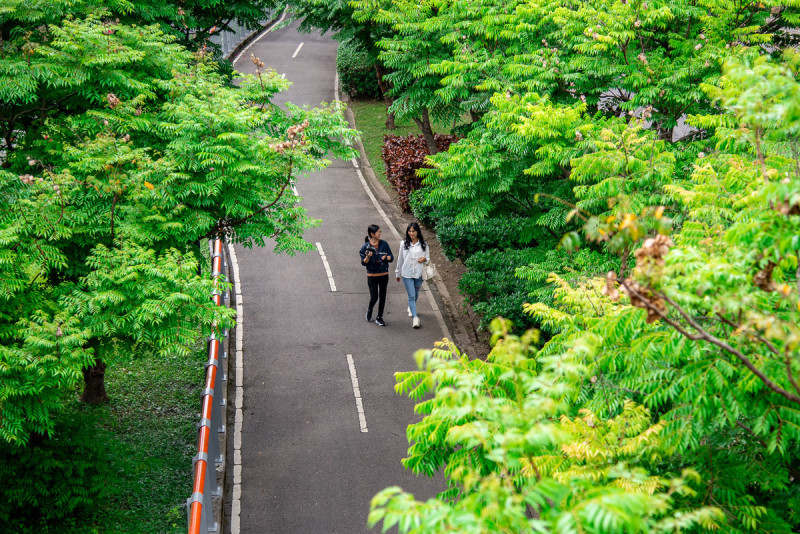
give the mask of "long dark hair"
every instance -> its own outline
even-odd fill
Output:
[[[411,239],[409,235],[409,230],[413,228],[417,232],[417,236],[420,243],[423,251],[426,250],[426,243],[420,228],[419,224],[416,222],[412,222],[407,226],[404,244],[404,248],[407,250],[411,245]]]
[[[380,228],[378,225],[373,224],[369,226],[367,230],[367,235],[365,238],[365,243],[369,241],[370,236],[377,232]]]

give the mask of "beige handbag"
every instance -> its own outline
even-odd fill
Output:
[[[422,277],[424,281],[429,281],[435,278],[437,274],[437,271],[434,263],[430,262],[423,267]]]

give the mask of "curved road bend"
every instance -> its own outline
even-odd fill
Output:
[[[394,371],[414,369],[413,351],[431,346],[444,335],[424,294],[419,300],[422,329],[414,330],[406,313],[406,295],[401,283],[394,282],[392,263],[384,328],[363,319],[368,299],[365,271],[357,256],[369,223],[379,224],[395,255],[399,244],[371,202],[351,161],[335,161],[329,168],[299,182],[297,188],[310,215],[323,220],[322,226],[306,233],[306,240],[320,244],[329,265],[330,278],[318,250],[292,257],[275,255],[271,249],[237,249],[243,308],[243,421],[241,435],[241,500],[226,524],[232,534],[294,533],[313,534],[366,532],[370,499],[382,489],[396,484],[423,500],[433,496],[444,484],[403,470],[400,461],[407,451],[406,426],[416,420],[411,399],[394,394]],[[295,25],[265,34],[242,55],[235,68],[242,72],[255,72],[250,57],[251,52],[295,84],[275,101],[313,106],[333,100],[337,43],[328,37],[298,33]],[[360,394],[361,412],[355,395]]]

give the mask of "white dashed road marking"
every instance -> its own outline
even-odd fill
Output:
[[[296,58],[299,52],[303,46],[304,44],[302,41],[298,46],[293,55],[292,56],[293,59]]]
[[[346,355],[351,377],[359,420],[361,433],[366,433],[368,432],[359,385],[352,354],[348,354]]]
[[[323,249],[321,243],[315,242],[316,246],[322,260],[328,279],[332,293],[337,291],[330,267]]]
[[[245,49],[240,52],[232,62],[232,65],[235,66],[242,56],[245,53],[249,50],[251,46],[261,39],[264,35],[270,31],[277,25],[281,23],[284,19],[287,13],[287,10],[284,10],[281,17],[278,21],[271,25],[255,38],[252,41]]]

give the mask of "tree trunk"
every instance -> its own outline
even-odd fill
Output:
[[[393,101],[389,95],[391,88],[389,84],[384,79],[384,77],[387,73],[380,62],[376,61],[375,66],[375,71],[378,82],[379,88],[382,94],[383,99],[387,109],[387,117],[385,123],[386,129],[393,130],[396,128],[395,121],[395,116],[394,112],[390,112],[388,108],[392,105]]]
[[[198,264],[197,269],[197,275],[202,278],[203,272],[203,266],[204,260],[203,256],[201,252],[201,241],[202,240],[198,239],[193,243],[194,247],[189,248],[195,252],[193,254],[197,260]],[[213,257],[212,259],[212,265],[213,263]]]
[[[96,405],[106,403],[109,399],[105,389],[104,379],[105,375],[106,365],[101,359],[95,357],[95,365],[83,369],[84,383],[84,390],[81,399],[84,402]]]
[[[659,123],[656,128],[658,139],[663,140],[669,143],[673,143],[673,134],[674,128],[668,128],[662,127]]]
[[[429,154],[433,155],[439,152],[431,125],[427,108],[423,108],[422,114],[421,118],[414,118],[415,122],[422,132],[429,150]]]
[[[28,442],[27,447],[30,449],[38,447],[44,443],[47,438],[47,434],[41,434],[37,432],[31,432]]]

